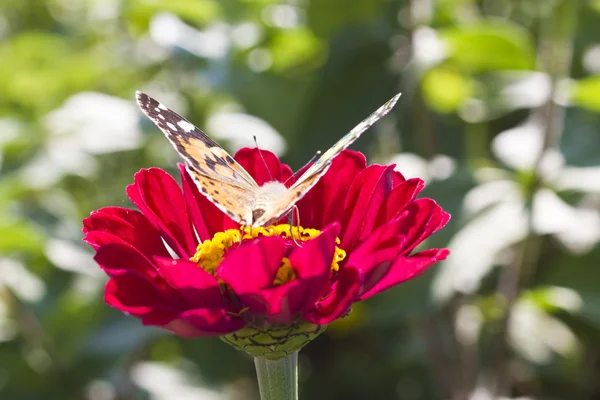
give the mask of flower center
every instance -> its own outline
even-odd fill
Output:
[[[235,244],[262,236],[279,236],[290,241],[290,246],[295,242],[304,242],[313,238],[320,234],[320,230],[314,229],[306,229],[296,225],[292,227],[288,224],[280,224],[266,227],[244,227],[240,229],[230,229],[223,232],[217,232],[212,239],[206,240],[198,245],[195,255],[190,259],[207,272],[214,276],[218,266],[223,259],[228,249]],[[281,264],[274,280],[273,285],[278,286],[294,280],[296,275],[287,257],[282,257]],[[335,272],[339,270],[339,264],[346,256],[345,251],[337,246],[336,247],[331,266],[331,270]],[[336,244],[340,245],[340,239],[336,237]]]

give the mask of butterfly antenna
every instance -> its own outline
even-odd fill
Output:
[[[320,150],[316,152],[311,158],[302,168],[297,171],[284,182],[285,185],[290,179],[291,179],[295,177],[298,173],[298,172],[302,170],[317,159],[322,153]]]
[[[254,134],[253,138],[256,145],[257,150],[262,161],[269,175],[271,181],[274,181],[273,177],[267,164],[258,145],[257,140],[257,138]]]

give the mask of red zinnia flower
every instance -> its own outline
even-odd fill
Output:
[[[352,304],[416,276],[449,253],[446,249],[430,249],[411,254],[416,246],[447,223],[449,215],[430,198],[414,199],[423,186],[421,179],[406,179],[391,166],[372,165],[368,167],[362,153],[346,150],[335,159],[330,169],[298,204],[300,226],[291,228],[285,224],[243,230],[201,195],[182,165],[180,166],[183,191],[171,176],[157,168],[142,170],[135,175],[134,183],[127,188],[127,194],[140,211],[116,207],[107,207],[94,212],[84,220],[85,239],[96,251],[95,259],[110,277],[105,290],[105,300],[112,306],[141,319],[143,324],[159,326],[185,337],[234,334],[225,337],[235,341],[251,333],[241,328],[265,331],[293,325],[306,336],[318,334],[323,326],[346,314]],[[291,169],[270,152],[243,148],[234,157],[261,185],[272,178],[284,182],[293,175]]]

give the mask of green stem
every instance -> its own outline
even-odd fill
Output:
[[[298,400],[297,367],[298,351],[287,356],[276,360],[268,360],[262,357],[254,357],[261,400]]]

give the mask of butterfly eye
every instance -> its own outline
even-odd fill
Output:
[[[252,214],[253,222],[257,221],[265,212],[265,209],[259,208],[255,208],[257,209],[253,209]]]

